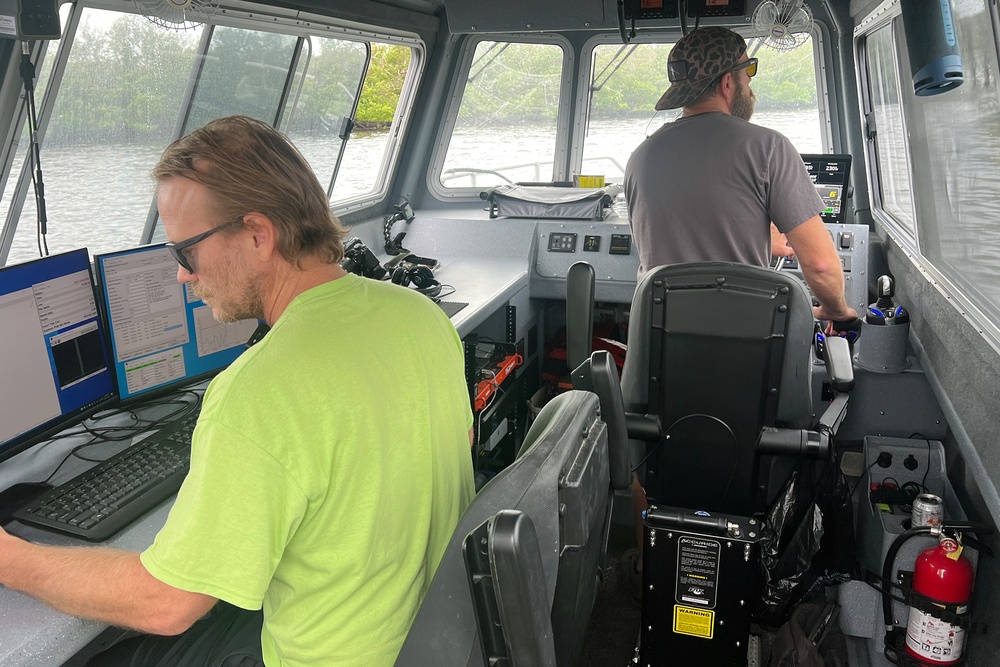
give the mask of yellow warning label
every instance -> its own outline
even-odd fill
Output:
[[[673,619],[673,631],[678,634],[682,634],[710,639],[713,637],[714,623],[714,611],[675,605]]]

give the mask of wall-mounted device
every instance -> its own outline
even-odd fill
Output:
[[[710,17],[744,16],[746,12],[746,0],[687,0],[687,16],[691,18]]]
[[[902,20],[907,44],[908,59],[910,63],[915,96],[935,95],[946,92],[961,85],[964,80],[964,71],[955,22],[952,15],[950,1],[931,3],[901,3]]]
[[[624,0],[623,5],[625,19],[631,20],[660,19],[678,18],[679,14],[678,0]]]
[[[24,41],[39,39],[57,39],[61,38],[60,21],[57,0],[0,0],[0,37],[13,38]]]

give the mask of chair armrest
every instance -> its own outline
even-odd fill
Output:
[[[839,392],[850,392],[854,386],[854,373],[849,345],[847,339],[837,336],[826,336],[823,347],[824,359],[833,389]]]
[[[595,269],[584,260],[572,264],[567,274],[566,323],[566,348],[568,365],[571,370],[576,368],[590,357],[592,349],[593,323],[595,284]]]
[[[591,353],[589,358],[577,367],[572,374],[573,389],[588,391],[597,394],[601,408],[601,418],[607,426],[609,463],[612,487],[617,490],[624,490],[630,488],[632,480],[626,416],[617,369],[609,352],[602,350]]]
[[[521,511],[509,509],[500,511],[468,535],[463,548],[486,665],[509,664],[515,667],[556,667],[554,640],[539,544],[534,526],[529,517]]]

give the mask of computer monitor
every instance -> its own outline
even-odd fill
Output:
[[[801,154],[811,178],[824,202],[825,207],[821,217],[825,223],[848,223],[846,201],[849,195],[849,182],[851,162],[851,156],[846,154]]]
[[[190,284],[180,284],[176,278],[178,266],[164,244],[155,244],[94,256],[98,296],[108,329],[112,364],[116,386],[123,405],[128,405],[176,390],[181,386],[210,377],[228,365],[244,351],[246,343],[259,324],[256,320],[243,320],[230,324],[223,324],[214,319],[211,309],[194,294]]]
[[[98,314],[87,249],[81,249],[0,268],[0,460],[5,460],[33,444],[113,403],[116,396],[103,324]]]

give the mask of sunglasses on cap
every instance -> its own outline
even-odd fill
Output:
[[[169,242],[165,245],[177,263],[189,273],[194,274],[195,271],[191,263],[191,259],[187,254],[187,250],[194,245],[202,241],[220,231],[227,228],[243,224],[243,215],[234,220],[215,227],[205,232],[175,243]]]

